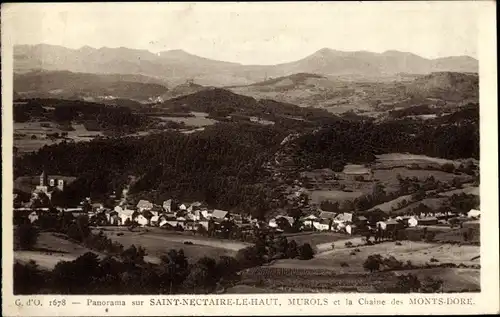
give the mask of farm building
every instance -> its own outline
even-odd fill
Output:
[[[371,169],[366,167],[362,165],[349,164],[344,166],[344,168],[340,176],[345,179],[347,180],[356,181],[360,180],[364,181],[368,181],[372,180],[373,176],[373,173]]]

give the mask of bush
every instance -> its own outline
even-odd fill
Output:
[[[15,247],[22,250],[28,250],[32,249],[35,245],[37,241],[39,233],[37,229],[31,224],[27,223],[28,224],[23,224],[17,227],[15,231]]]
[[[353,251],[349,253],[351,254],[349,255],[356,255],[357,253]]]
[[[439,260],[435,258],[431,258],[430,261],[431,262],[439,262]]]
[[[443,280],[436,278],[431,277],[427,277],[422,283],[420,291],[423,293],[436,293],[442,291],[443,281]]]
[[[299,249],[299,259],[302,260],[309,260],[313,258],[314,256],[314,252],[310,244],[308,243],[304,243]]]
[[[341,262],[341,267],[349,267],[349,264],[345,262]]]
[[[353,247],[353,243],[351,241],[347,241],[346,243],[345,241],[345,247],[349,248]]]
[[[403,267],[403,263],[402,262],[397,260],[394,256],[389,256],[391,257],[385,258],[383,260],[383,265],[389,269],[394,270],[400,269]]]
[[[406,274],[408,275],[402,275],[398,276],[398,280],[396,284],[396,289],[394,290],[398,293],[403,293],[418,292],[421,286],[421,284],[419,280],[416,275],[410,274]]]
[[[287,253],[287,257],[292,259],[297,257],[299,255],[298,250],[297,244],[295,240],[292,240],[288,242]]]
[[[372,255],[368,256],[368,257],[363,264],[363,268],[371,272],[378,271],[383,262],[382,258],[380,254],[374,254],[376,255]]]
[[[402,243],[400,242],[396,242],[395,245],[398,246],[402,246]]]
[[[441,166],[442,171],[449,173],[453,173],[455,171],[455,167],[454,164],[450,163],[446,163],[442,165]]]

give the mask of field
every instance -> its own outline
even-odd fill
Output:
[[[325,200],[332,201],[338,201],[340,202],[346,200],[352,200],[359,197],[363,195],[363,193],[358,191],[348,192],[343,191],[339,190],[315,190],[310,192],[310,201],[314,204],[318,204]]]
[[[44,146],[45,145],[51,145],[62,141],[65,139],[56,139],[52,140],[46,137],[46,134],[68,132],[67,138],[76,142],[87,141],[91,140],[96,137],[102,135],[102,132],[96,131],[89,131],[81,124],[72,124],[74,131],[66,131],[59,129],[55,123],[49,122],[28,122],[20,123],[16,122],[14,125],[14,146],[17,147],[20,153],[35,151]],[[36,137],[36,139],[32,139],[32,135]]]
[[[226,240],[212,239],[204,237],[171,234],[160,229],[154,229],[147,232],[143,230],[139,230],[132,232],[125,228],[116,227],[104,232],[109,238],[122,244],[126,248],[132,245],[144,247],[148,256],[147,259],[151,262],[158,262],[160,257],[165,254],[171,249],[183,249],[186,256],[191,261],[195,261],[200,258],[206,256],[217,259],[221,256],[234,256],[238,250],[245,248],[248,244]],[[183,244],[188,241],[194,244]]]
[[[47,269],[52,269],[59,261],[71,261],[83,254],[90,251],[102,256],[102,255],[95,251],[92,251],[80,245],[57,236],[53,233],[47,232],[42,232],[39,236],[37,242],[33,251],[14,251],[14,259],[21,262],[28,262],[31,260],[35,261],[40,267]]]
[[[344,246],[345,241],[340,241],[336,244],[335,249],[317,253],[312,260],[304,261],[296,259],[286,259],[246,271],[242,275],[242,284],[275,290],[295,292],[375,292],[378,287],[395,285],[397,275],[411,273],[417,276],[421,281],[428,277],[440,278],[444,281],[443,291],[479,290],[480,281],[479,258],[480,251],[479,246],[473,246],[404,241],[397,244],[393,242],[385,242],[371,246],[357,245],[355,240],[360,238],[353,238],[354,247],[350,248]],[[363,263],[369,255],[379,254],[386,258],[392,256],[403,263],[410,261],[415,269],[393,270],[370,273],[364,270]],[[434,267],[445,263],[450,263],[460,267]]]
[[[191,112],[190,114],[194,115],[195,116],[187,117],[165,116],[158,116],[157,118],[161,119],[165,121],[171,121],[180,123],[183,122],[188,126],[197,127],[202,127],[215,124],[217,121],[213,119],[209,118],[207,118],[208,114],[207,113],[199,112]]]
[[[310,233],[288,234],[285,235],[289,241],[294,240],[296,241],[298,245],[305,243],[309,243],[312,247],[319,251],[326,249],[331,249],[331,245],[333,242],[353,239],[352,236],[340,233],[330,232],[312,232]]]

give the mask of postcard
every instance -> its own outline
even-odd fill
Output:
[[[2,304],[4,316],[120,316],[285,315],[482,314],[499,312],[498,155],[496,35],[495,1],[418,1],[352,2],[114,3],[21,3],[1,4],[2,93]]]

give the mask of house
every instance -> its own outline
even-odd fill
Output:
[[[115,211],[112,211],[108,213],[107,214],[108,221],[110,225],[121,225],[121,218],[119,217],[119,213]]]
[[[32,223],[38,220],[39,219],[38,214],[34,211],[28,215],[28,218],[31,223]]]
[[[150,220],[150,225],[153,226],[157,226],[159,222],[160,216],[156,215],[156,216],[154,215]]]
[[[353,216],[352,213],[341,213],[337,215],[336,216],[333,221],[336,224],[337,228],[341,229],[346,227],[346,225],[352,223]]]
[[[187,211],[191,213],[195,211],[200,209],[202,205],[202,203],[200,202],[195,202],[191,204],[187,209]]]
[[[418,224],[418,220],[413,216],[411,216],[408,220],[408,226],[411,227],[416,227]]]
[[[276,218],[273,218],[269,220],[268,226],[272,228],[278,228],[278,225],[276,221]]]
[[[125,225],[127,221],[131,221],[133,220],[132,217],[134,213],[134,210],[130,209],[122,209],[122,208],[118,206],[114,208],[116,212],[117,210],[118,216],[120,219],[120,221],[121,225]],[[118,207],[120,208],[117,208]]]
[[[321,211],[319,217],[320,219],[327,220],[331,220],[335,219],[336,213],[334,212],[325,211]]]
[[[163,202],[162,206],[165,211],[165,212],[170,213],[173,211],[173,203],[172,199],[168,199],[168,200]]]
[[[330,225],[331,227],[330,220],[322,219],[319,221],[315,221],[312,223],[314,228],[319,231],[326,231],[330,230]]]
[[[480,218],[480,211],[475,209],[471,209],[467,214],[467,217],[470,218]]]
[[[347,164],[341,173],[340,177],[345,178],[343,179],[354,181],[369,181],[373,179],[373,173],[371,169],[364,166],[363,165]]]
[[[348,233],[350,235],[352,235],[355,227],[355,225],[354,225],[349,224],[345,226],[345,230],[347,234]]]
[[[104,208],[102,204],[100,203],[92,203],[91,206],[92,211],[96,212],[100,212],[103,211]]]
[[[318,222],[320,219],[314,215],[311,214],[305,217],[302,217],[301,220],[303,223],[305,227],[310,228],[314,228],[313,222]]]
[[[357,216],[356,219],[356,221],[354,221],[360,225],[365,225],[367,223],[368,219],[364,216],[360,215],[362,216]]]
[[[145,210],[152,210],[153,208],[153,203],[147,200],[140,200],[137,205],[136,207],[139,212],[141,212]]]
[[[230,216],[228,211],[221,210],[215,209],[214,209],[211,216],[212,218],[213,219],[217,221],[221,221],[225,219],[228,219],[229,217]]]
[[[144,216],[141,214],[140,214],[134,219],[140,226],[144,226],[143,227],[149,224],[149,219],[148,219]]]
[[[187,208],[185,204],[181,204],[179,207],[180,210],[187,210]]]

